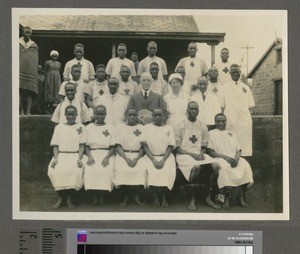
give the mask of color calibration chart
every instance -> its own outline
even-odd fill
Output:
[[[211,231],[207,230],[144,230],[92,229],[57,229],[45,228],[43,229],[24,229],[20,230],[19,254],[78,254],[262,254],[262,231],[221,231],[215,230]]]

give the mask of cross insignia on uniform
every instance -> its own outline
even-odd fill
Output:
[[[223,72],[227,73],[229,70],[226,66],[223,70]]]
[[[228,135],[232,137],[233,135],[233,133],[229,132],[228,131]]]
[[[124,91],[126,94],[127,96],[129,94],[130,90],[128,89],[124,89]]]
[[[198,141],[198,140],[195,135],[191,135],[193,136],[188,139],[194,144]]]
[[[80,62],[79,63],[78,61],[78,65],[81,69],[82,65]]]
[[[82,132],[82,127],[80,127],[77,129],[76,130],[78,133],[79,134],[83,133]]]
[[[217,87],[214,87],[212,91],[215,93],[219,92],[218,91]]]
[[[99,92],[99,93],[101,97],[104,93],[105,92],[101,89]]]
[[[133,133],[138,137],[141,133],[137,128]]]
[[[194,67],[195,65],[193,62],[193,60],[190,64],[191,67]]]
[[[105,130],[104,132],[103,130],[103,135],[106,137],[110,135],[111,134],[107,131],[109,130]]]
[[[247,90],[244,86],[243,91],[245,93],[247,93]]]

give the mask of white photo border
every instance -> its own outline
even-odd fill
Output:
[[[18,220],[114,220],[118,221],[122,220],[212,220],[216,221],[235,220],[241,221],[266,220],[290,220],[289,187],[289,164],[288,121],[288,62],[287,49],[288,41],[287,10],[220,10],[206,9],[198,10],[176,9],[89,9],[81,8],[74,9],[68,8],[66,13],[66,8],[12,8],[12,70],[12,109],[12,138],[13,152],[12,150],[13,168],[12,176],[13,183],[12,198],[13,205],[12,218]],[[182,213],[160,213],[118,212],[38,212],[20,211],[20,159],[19,126],[19,58],[18,44],[19,34],[19,17],[25,15],[64,15],[71,12],[74,15],[138,15],[165,15],[201,15],[205,16],[210,15],[231,15],[235,16],[252,15],[277,15],[283,19],[282,55],[283,105],[283,173],[283,213]]]

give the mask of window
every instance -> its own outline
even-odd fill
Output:
[[[279,48],[277,49],[276,50],[276,63],[278,64],[282,63],[282,50],[283,49]]]
[[[282,115],[282,110],[283,112],[282,105],[282,79],[274,81],[275,87],[275,100],[274,115]]]

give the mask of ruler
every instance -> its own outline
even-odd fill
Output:
[[[27,229],[20,229],[19,234],[19,254],[65,254],[66,236],[65,229],[54,229],[50,228],[36,229],[31,229],[25,228]]]

